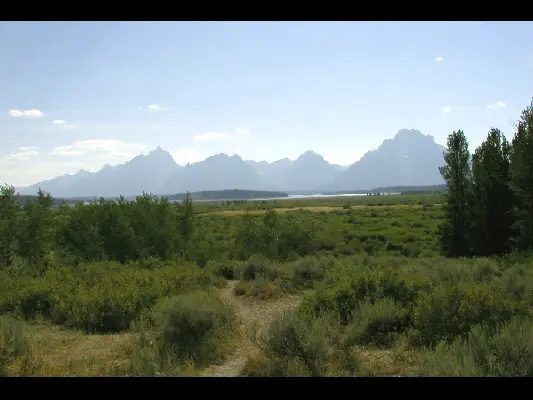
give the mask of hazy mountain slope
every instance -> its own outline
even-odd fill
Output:
[[[187,191],[192,192],[209,190],[242,189],[257,190],[261,188],[261,180],[258,171],[236,155],[231,157],[225,154],[218,154],[208,158],[204,161],[188,165],[175,173],[160,187],[159,192],[165,194],[185,192]]]
[[[183,167],[178,166],[170,154],[159,147],[147,155],[139,155],[124,164],[113,166],[106,165],[99,171],[95,173],[80,171],[73,175],[67,175],[41,182],[31,186],[19,189],[20,194],[35,194],[39,187],[57,197],[111,196],[140,194],[144,191],[148,193],[155,193],[171,174]]]
[[[444,147],[436,143],[433,137],[414,130],[401,130],[391,139],[385,140],[376,150],[368,152],[357,162],[348,167],[330,164],[320,155],[312,151],[305,152],[294,161],[284,158],[271,163],[264,161],[258,162],[251,160],[245,161],[237,155],[231,157],[225,154],[218,154],[199,162],[182,167],[176,164],[170,154],[159,147],[148,155],[140,155],[125,163],[114,167],[106,166],[96,173],[81,171],[74,175],[65,175],[24,188],[18,189],[21,194],[35,194],[39,187],[57,197],[89,197],[96,196],[113,197],[122,194],[126,196],[138,195],[142,193],[169,194],[230,189],[296,191],[326,191],[363,190],[383,186],[412,186],[443,184],[438,168],[444,164],[443,155]]]
[[[343,171],[326,187],[333,189],[369,189],[380,186],[410,186],[433,185],[444,183],[437,167],[444,165],[443,153],[444,147],[436,143],[431,135],[424,135],[416,130],[404,130],[399,131],[394,138],[385,140],[376,150],[368,152],[357,162],[351,165],[347,170]]]
[[[285,183],[286,185],[285,190],[312,190],[317,189],[329,183],[339,174],[339,170],[335,167],[327,162],[322,156],[312,151],[307,151],[298,157],[292,164],[287,174]]]
[[[264,161],[258,163],[254,161],[247,161],[247,163],[255,168],[261,176],[262,180],[263,188],[271,190],[310,190],[318,188],[330,182],[343,167],[330,164],[320,155],[312,151],[308,151],[300,155],[294,162],[287,158],[281,159],[272,163],[268,163]]]

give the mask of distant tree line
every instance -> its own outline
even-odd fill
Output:
[[[23,208],[13,186],[0,186],[0,269],[9,270],[27,266],[35,273],[41,274],[55,265],[77,266],[81,263],[108,260],[123,263],[139,260],[162,260],[183,259],[195,262],[201,266],[218,257],[217,250],[213,245],[213,232],[198,228],[200,224],[194,211],[192,198],[188,193],[181,203],[172,204],[167,198],[144,194],[133,200],[125,200],[124,196],[116,200],[107,200],[103,198],[85,203],[79,202],[73,206],[64,203],[54,209],[51,194],[39,190],[38,195],[27,197]],[[229,257],[235,259],[245,259],[258,253],[273,258],[284,258],[293,254],[302,256],[310,254],[317,249],[313,230],[288,217],[279,220],[276,211],[270,211],[261,219],[248,214],[235,219],[234,242]]]
[[[444,154],[445,164],[440,171],[447,185],[446,200],[446,220],[440,229],[441,250],[443,255],[452,257],[501,255],[516,250],[521,251],[533,249],[533,100],[531,105],[523,111],[511,142],[507,140],[500,130],[492,128],[481,145],[471,154],[466,136],[462,130],[455,131],[447,138],[447,147]]]

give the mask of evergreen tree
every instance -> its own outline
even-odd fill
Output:
[[[15,256],[15,252],[17,224],[17,213],[21,210],[18,201],[18,196],[16,196],[14,187],[5,185],[6,186],[0,186],[0,268],[8,267],[12,265]]]
[[[472,158],[472,195],[470,205],[470,209],[472,221],[470,238],[472,239],[473,254],[482,256],[507,253],[510,249],[510,243],[511,229],[513,221],[513,195],[509,185],[510,177],[510,145],[499,130],[492,128],[489,133],[487,138],[476,151]]]
[[[39,189],[37,199],[33,201],[28,198],[24,207],[24,215],[18,237],[19,241],[19,254],[23,257],[27,259],[30,265],[38,275],[44,273],[50,264],[49,256],[51,241],[51,234],[53,227],[53,220],[50,209],[53,203],[50,193],[45,193]]]
[[[462,130],[458,130],[449,135],[447,141],[447,147],[444,153],[444,159],[447,164],[439,168],[441,174],[447,185],[448,191],[446,195],[446,221],[440,226],[440,233],[441,251],[443,255],[454,257],[465,256],[469,254],[467,232],[468,234],[468,218],[467,199],[469,186],[470,170],[470,155],[468,147],[468,142]]]
[[[529,106],[523,111],[511,144],[511,187],[515,195],[515,204],[516,232],[514,240],[518,249],[532,249],[533,245],[533,100]]]

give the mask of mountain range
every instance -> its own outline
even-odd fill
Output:
[[[332,165],[314,151],[307,151],[293,161],[286,158],[273,162],[246,160],[237,155],[216,154],[200,162],[184,166],[178,165],[168,152],[158,147],[147,155],[138,155],[126,163],[115,166],[106,165],[100,171],[93,173],[82,170],[72,175],[65,175],[17,189],[21,195],[36,193],[39,188],[57,197],[87,197],[92,196],[113,197],[122,194],[128,196],[144,193],[168,194],[209,190],[239,189],[250,190],[315,191],[365,190],[380,186],[414,186],[443,184],[438,168],[444,164],[443,155],[444,147],[436,143],[432,135],[425,135],[418,131],[402,129],[391,139],[387,139],[375,150],[367,152],[360,160],[348,166]]]

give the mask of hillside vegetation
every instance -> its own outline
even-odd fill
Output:
[[[499,130],[491,129],[486,139],[471,157],[463,131],[450,134],[441,171],[448,192],[411,195],[272,201],[195,203],[188,194],[181,203],[171,204],[167,199],[143,194],[133,201],[93,201],[85,205],[52,207],[52,196],[41,191],[21,208],[13,187],[2,186],[0,196],[0,375],[235,376],[370,376],[374,375],[533,376],[533,180],[533,118],[531,106],[524,111],[512,141],[507,142]]]

